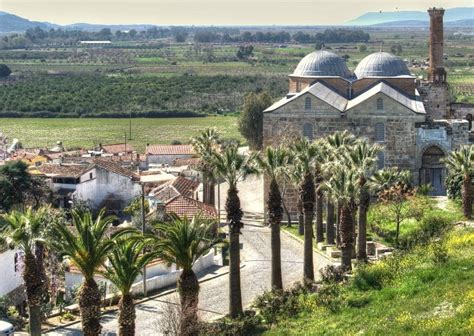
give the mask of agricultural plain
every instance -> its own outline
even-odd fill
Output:
[[[91,148],[94,144],[123,143],[125,138],[125,132],[129,132],[129,119],[100,119],[72,118],[58,119],[24,118],[19,119],[13,118],[2,118],[0,122],[0,130],[11,138],[18,138],[26,148],[37,147],[52,148],[57,141],[62,141],[66,149]],[[224,138],[231,138],[243,140],[237,129],[237,118],[229,116],[210,116],[195,118],[140,118],[132,119],[132,141],[127,138],[127,142],[133,144],[136,150],[143,153],[147,143],[154,144],[168,144],[174,141],[188,143],[191,137],[208,127],[214,127],[219,130]]]

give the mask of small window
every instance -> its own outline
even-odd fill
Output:
[[[313,125],[309,123],[305,123],[303,126],[303,136],[309,140],[313,140]]]
[[[385,157],[383,152],[379,152],[377,155],[377,168],[379,169],[383,169],[385,166]]]
[[[306,97],[305,100],[305,110],[311,110],[311,99],[310,97]]]
[[[380,123],[380,122],[375,124],[375,141],[378,142],[384,142],[385,140],[385,130],[384,123]]]
[[[383,110],[383,100],[382,98],[378,98],[377,101],[377,110]]]
[[[93,177],[93,173],[90,173],[89,176],[90,179],[94,178]]]

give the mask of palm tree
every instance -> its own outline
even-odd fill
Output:
[[[285,171],[286,178],[289,180],[293,187],[299,190],[300,184],[303,178],[303,171],[301,166],[297,165],[293,162],[288,165]],[[298,234],[303,236],[304,232],[304,218],[302,202],[301,197],[298,197],[297,203],[298,221]]]
[[[331,173],[331,164],[339,159],[350,147],[354,145],[356,139],[354,135],[347,131],[339,131],[329,135],[326,139],[326,148],[325,152],[326,156],[326,160],[325,179],[329,180]],[[336,203],[336,212],[337,218],[335,234],[336,242],[339,247],[340,244],[340,233],[339,235],[341,205],[339,201],[335,200],[333,204],[330,203],[328,199],[328,205],[333,208]],[[329,215],[332,211],[328,211]]]
[[[401,185],[407,188],[411,188],[411,175],[410,171],[406,170],[399,170],[395,167],[391,167],[375,171],[368,181],[370,182],[369,186],[375,194],[379,194],[381,191],[386,190],[396,185]]]
[[[150,238],[160,258],[169,263],[174,265],[183,270],[177,283],[180,296],[181,310],[183,313],[181,317],[180,330],[180,335],[197,335],[198,331],[197,327],[198,317],[199,283],[197,277],[192,268],[197,259],[205,255],[215,246],[224,242],[216,233],[214,222],[202,219],[198,216],[190,220],[186,217],[181,219],[175,215],[171,215],[171,222],[156,224],[155,227],[157,235]]]
[[[238,147],[232,144],[221,153],[214,152],[212,158],[211,164],[213,168],[214,175],[228,183],[227,198],[225,208],[226,209],[230,240],[229,252],[230,266],[229,274],[230,286],[229,309],[231,318],[235,318],[243,314],[241,293],[240,274],[240,229],[244,226],[241,221],[243,214],[240,205],[240,200],[238,194],[237,183],[241,180],[252,174],[256,174],[257,170],[254,165],[255,155],[247,156],[238,152]]]
[[[339,202],[341,208],[340,215],[340,245],[342,252],[341,265],[344,270],[349,271],[352,269],[351,260],[353,252],[354,236],[354,214],[356,210],[355,200],[359,193],[358,177],[355,171],[348,167],[347,162],[341,161],[343,162],[335,162],[332,166],[332,176],[325,184],[325,188],[333,199]]]
[[[314,216],[314,205],[316,196],[315,191],[315,185],[313,171],[313,164],[318,153],[317,148],[310,143],[306,138],[298,139],[292,146],[291,149],[294,155],[294,164],[300,166],[302,178],[299,185],[299,195],[303,209],[304,219],[304,270],[303,279],[305,283],[310,283],[314,281],[313,247],[312,244],[313,235],[312,224]]]
[[[43,301],[46,289],[46,274],[43,262],[43,249],[41,248],[47,240],[47,227],[45,219],[46,211],[43,207],[36,211],[29,208],[23,212],[13,211],[8,214],[4,215],[2,223],[1,238],[24,252],[24,264],[23,279],[26,287],[27,301],[29,312],[30,335],[41,335],[41,305]]]
[[[277,180],[282,177],[285,169],[288,163],[288,154],[283,148],[277,148],[267,147],[263,155],[257,157],[257,162],[260,172],[270,179],[269,191],[268,192],[267,206],[271,231],[271,237],[272,269],[271,282],[272,288],[279,290],[283,290],[281,262],[281,250],[280,227],[283,215],[282,198]]]
[[[149,252],[145,252],[145,243],[141,236],[124,237],[118,239],[113,249],[108,256],[107,260],[108,262],[105,271],[99,272],[101,274],[114,284],[116,288],[120,291],[121,297],[119,303],[119,316],[118,320],[119,326],[119,335],[124,336],[131,336],[135,335],[135,306],[131,290],[132,286],[136,279],[142,272],[143,268],[156,256],[156,253]]]
[[[358,201],[359,200],[357,246],[357,259],[363,262],[367,261],[366,245],[367,237],[367,214],[370,204],[370,194],[367,182],[373,173],[375,169],[377,158],[377,154],[381,147],[375,144],[371,145],[366,139],[362,140],[358,140],[354,146],[347,152],[347,158],[351,165],[355,170],[358,177],[359,191]]]
[[[191,139],[191,142],[195,152],[200,156],[201,160],[200,165],[200,169],[203,175],[203,202],[208,204],[215,205],[215,195],[214,190],[215,188],[214,179],[212,175],[212,168],[209,164],[209,160],[211,157],[213,152],[218,145],[220,135],[215,128],[208,128],[200,133],[199,135]]]
[[[323,218],[323,203],[324,195],[323,191],[321,187],[324,180],[324,173],[323,168],[328,157],[329,156],[327,152],[328,150],[326,140],[322,139],[318,139],[312,144],[317,148],[316,155],[313,161],[316,195],[316,223],[315,227],[316,237],[316,242],[319,243],[324,241]]]
[[[464,215],[467,219],[471,219],[472,215],[472,194],[471,190],[472,180],[472,175],[473,169],[472,165],[474,158],[474,147],[471,145],[467,145],[462,147],[457,151],[451,152],[445,162],[448,168],[455,172],[463,176],[462,194],[462,198],[463,210]]]
[[[54,230],[56,239],[50,243],[61,255],[68,258],[80,271],[84,278],[83,282],[79,291],[79,305],[82,321],[82,327],[84,335],[88,336],[99,335],[102,328],[100,322],[100,311],[101,297],[99,289],[94,277],[94,275],[105,262],[109,254],[115,245],[116,239],[122,234],[132,232],[132,229],[124,229],[116,232],[109,237],[107,231],[113,221],[114,217],[104,217],[104,211],[101,211],[94,221],[90,212],[82,212],[72,211],[73,228],[61,224],[55,225]]]

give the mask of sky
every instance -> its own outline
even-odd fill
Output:
[[[342,24],[367,12],[408,10],[424,10],[433,6],[446,8],[474,6],[474,0],[447,0],[443,1],[431,0],[0,0],[0,10],[36,21],[46,21],[59,24],[66,24],[82,22],[93,23],[118,24],[146,23],[160,25],[311,25]]]

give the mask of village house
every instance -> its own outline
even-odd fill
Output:
[[[86,164],[54,164],[50,163],[39,166],[37,170],[50,179],[50,186],[57,197],[57,205],[61,207],[68,208],[75,202],[81,201],[86,203],[94,210],[98,210],[106,207],[110,213],[120,213],[132,200],[140,195],[141,189],[139,183],[139,176],[133,172],[111,161],[97,158]]]
[[[189,159],[196,155],[192,146],[193,145],[150,145],[148,144],[145,151],[147,167],[159,165],[172,165],[175,160],[180,159]]]

